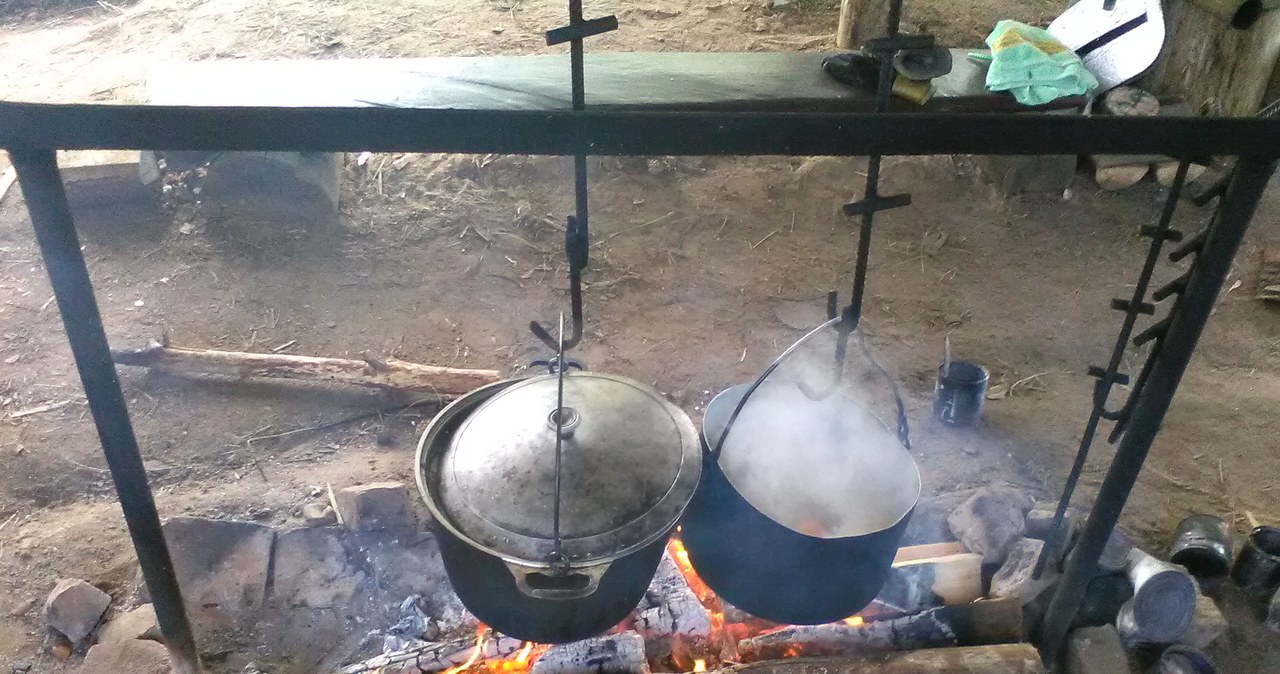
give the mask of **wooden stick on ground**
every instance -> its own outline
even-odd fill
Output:
[[[317,382],[333,382],[375,388],[453,396],[460,395],[485,385],[499,381],[499,372],[494,370],[461,369],[425,365],[396,359],[377,359],[356,360],[271,353],[236,352],[173,347],[152,340],[145,348],[111,352],[116,364],[146,367],[172,374],[188,376],[218,375],[240,378],[255,377],[278,378]]]
[[[1037,650],[1028,643],[970,647],[946,648],[844,657],[783,659],[744,665],[719,671],[717,674],[810,674],[817,671],[826,674],[1042,674],[1044,670]]]

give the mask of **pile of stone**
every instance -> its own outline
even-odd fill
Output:
[[[361,646],[360,641],[373,642],[397,622],[404,597],[412,595],[449,629],[464,630],[467,616],[449,587],[433,536],[422,531],[412,492],[397,481],[342,488],[303,508],[301,526],[277,529],[257,522],[190,517],[173,518],[164,523],[164,531],[188,613],[202,648],[213,649],[235,648],[250,655],[261,647],[317,670]],[[82,579],[61,580],[48,596],[45,611],[54,640],[50,650],[62,660],[87,648],[82,670],[91,674],[168,672],[168,658],[144,584],[116,598]]]

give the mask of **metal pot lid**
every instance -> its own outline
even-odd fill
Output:
[[[696,488],[702,467],[696,429],[686,414],[643,384],[621,377],[595,373],[567,372],[564,384],[565,427],[562,451],[560,529],[564,556],[571,565],[610,560],[664,537],[678,520]],[[556,376],[544,375],[516,383],[494,394],[459,423],[428,480],[427,489],[436,491],[441,523],[467,542],[507,560],[536,565],[548,563],[554,548],[555,442]]]

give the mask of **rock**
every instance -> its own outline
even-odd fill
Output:
[[[279,533],[276,538],[275,556],[272,579],[273,595],[280,604],[289,607],[316,608],[332,608],[348,606],[365,578],[365,573],[351,566],[341,539],[341,530],[330,529],[301,528]]]
[[[1280,633],[1280,590],[1273,597],[1268,607],[1268,611],[1264,621],[1265,627],[1273,632]]]
[[[265,597],[271,551],[275,535],[272,529],[261,524],[239,521],[223,521],[191,517],[180,517],[169,520],[163,527],[187,609],[192,621],[206,627],[221,627],[249,621],[261,608]]]
[[[1028,604],[1047,588],[1055,582],[1057,574],[1051,569],[1045,569],[1040,579],[1034,579],[1033,574],[1036,563],[1045,545],[1044,541],[1031,538],[1022,538],[1012,546],[1004,562],[992,579],[989,595],[994,598],[1017,598],[1022,606]]]
[[[1086,627],[1075,630],[1070,637],[1066,658],[1066,674],[1125,674],[1130,671],[1126,655],[1115,627],[1108,625],[1097,627]]]
[[[153,641],[130,640],[114,644],[99,644],[90,648],[80,669],[78,674],[170,674],[168,651],[163,645]]]
[[[982,487],[948,516],[948,524],[951,531],[970,551],[982,554],[986,564],[999,564],[1004,561],[1010,549],[1023,535],[1025,528],[1025,514],[1032,506],[1032,498],[1024,492],[1011,488]]]
[[[348,529],[365,531],[383,529],[409,528],[416,525],[411,501],[403,483],[399,482],[384,482],[344,488],[336,493],[336,502],[339,518]]]
[[[32,664],[28,662],[15,662],[10,665],[10,670],[11,674],[26,674],[32,670]]]
[[[1060,569],[1067,553],[1071,548],[1078,534],[1081,518],[1079,511],[1073,508],[1068,508],[1064,514],[1061,526],[1061,536],[1056,547],[1056,552],[1051,554],[1047,563],[1048,568]],[[1026,537],[1048,542],[1056,509],[1056,504],[1048,503],[1037,503],[1033,509],[1026,514]]]
[[[19,602],[10,609],[8,613],[9,617],[18,617],[24,615],[37,605],[38,599],[34,597],[29,597]]]
[[[330,505],[318,503],[304,505],[302,513],[304,520],[308,526],[315,527],[329,526],[337,523],[336,513]]]
[[[1205,648],[1223,634],[1228,627],[1228,622],[1212,598],[1201,594],[1197,596],[1194,612],[1191,625],[1177,642],[1198,649]]]
[[[1070,186],[1074,178],[1078,159],[1076,155],[1009,156],[983,155],[974,157],[975,162],[991,184],[1004,196],[1012,196],[1027,193],[1037,193],[1060,194]]]
[[[63,641],[59,641],[49,647],[49,652],[54,659],[60,662],[65,661],[70,658],[74,647],[69,642]]]
[[[111,596],[81,579],[64,579],[59,581],[50,594],[45,603],[45,613],[50,626],[65,636],[73,643],[78,643],[90,634],[111,602]]]
[[[904,532],[902,546],[908,546],[952,541],[956,539],[951,532],[947,521],[950,513],[964,500],[956,494],[947,494],[931,497],[921,497]]]
[[[1124,532],[1114,528],[1098,561],[1098,567],[1099,573],[1106,574],[1126,571],[1128,567],[1130,554],[1133,549],[1133,543]]]
[[[1039,502],[1026,514],[1026,537],[1042,540],[1047,540],[1056,510],[1056,504]],[[1066,535],[1063,540],[1070,540],[1074,535],[1077,529],[1079,519],[1079,512],[1074,508],[1069,507],[1064,514],[1062,527]]]
[[[104,626],[98,637],[98,644],[112,644],[135,639],[155,641],[162,641],[153,605],[148,603],[118,615]]]

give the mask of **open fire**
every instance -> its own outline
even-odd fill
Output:
[[[695,610],[703,610],[710,623],[709,633],[701,634],[696,628],[689,634],[677,632],[664,642],[670,645],[664,652],[648,652],[646,666],[659,671],[704,672],[738,660],[737,645],[741,640],[781,631],[790,626],[770,623],[726,606],[698,576],[680,539],[677,534],[668,542],[667,552],[699,606]],[[442,674],[521,674],[525,672],[538,672],[537,662],[552,646],[525,641],[513,652],[495,657],[489,655],[494,649],[490,642],[501,638],[483,624],[478,627],[474,644],[464,661],[443,671]],[[636,621],[630,618],[606,634],[617,636],[637,629]],[[856,615],[845,619],[842,624],[855,627],[865,624],[863,617]],[[798,649],[784,655],[795,658],[801,654]],[[547,674],[557,674],[554,669]],[[726,607],[730,615],[726,619]]]

